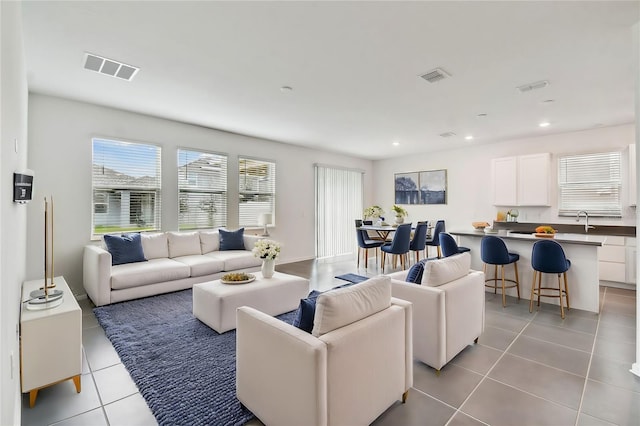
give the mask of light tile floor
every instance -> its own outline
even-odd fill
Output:
[[[636,292],[601,286],[601,315],[573,309],[563,321],[556,306],[543,304],[540,310],[529,314],[527,302],[509,298],[505,309],[501,304],[501,296],[486,293],[486,326],[478,344],[468,347],[443,368],[439,376],[428,366],[416,361],[414,369],[414,384],[406,404],[396,403],[375,421],[374,425],[558,425],[640,425],[640,379],[628,371],[635,358],[635,314]],[[23,394],[22,425],[155,425],[154,418],[92,312],[91,302],[83,299],[80,303],[83,310],[83,361],[82,392],[77,395],[71,381],[41,390],[34,408],[28,408],[28,397]],[[339,261],[308,261],[277,266],[278,271],[309,277],[312,288],[326,289],[345,282],[335,279],[335,275],[352,272],[374,277],[379,271],[371,260],[368,271],[361,267],[357,272],[354,259]],[[249,425],[260,425],[259,420],[252,420]]]

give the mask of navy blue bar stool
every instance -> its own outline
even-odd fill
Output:
[[[458,246],[453,236],[445,232],[439,234],[440,247],[443,257],[448,257],[457,254],[470,251],[470,249],[466,247]]]
[[[520,293],[517,263],[520,255],[509,252],[504,242],[501,238],[494,236],[484,236],[481,241],[481,258],[484,263],[483,270],[486,276],[486,268],[487,264],[494,265],[494,277],[485,280],[485,286],[494,289],[494,293],[497,293],[498,283],[498,274],[497,270],[499,265],[501,268],[501,283],[503,307],[506,306],[506,298],[505,289],[516,287],[517,291],[518,300],[520,300]],[[505,278],[505,273],[504,266],[513,263],[515,272],[515,280]],[[513,283],[512,285],[505,285],[505,281]],[[493,284],[486,283],[493,281]]]
[[[418,222],[415,229],[413,237],[410,243],[410,251],[415,251],[416,264],[419,260],[419,253],[424,250],[425,250],[427,237],[428,226],[427,222]]]
[[[530,305],[530,312],[533,312],[533,305],[534,295],[537,296],[537,305],[540,306],[540,297],[550,297],[559,298],[561,318],[565,318],[563,303],[563,297],[565,298],[567,309],[570,309],[569,298],[569,293],[567,283],[567,272],[571,266],[570,260],[566,259],[565,253],[560,244],[552,240],[542,240],[537,242],[533,245],[531,263],[534,272],[531,290]],[[542,273],[556,274],[558,278],[558,288],[552,287],[541,287]],[[564,287],[560,279],[561,274],[563,275]]]

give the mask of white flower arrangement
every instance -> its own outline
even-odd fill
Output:
[[[363,212],[363,216],[365,219],[368,218],[376,218],[381,217],[384,213],[383,209],[379,206],[375,205],[373,206],[367,207]]]
[[[268,259],[273,260],[277,258],[280,253],[281,247],[279,243],[275,241],[267,239],[261,239],[256,242],[254,247],[252,251],[255,257],[263,259]]]

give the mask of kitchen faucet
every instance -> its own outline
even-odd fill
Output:
[[[588,224],[589,218],[588,213],[585,211],[580,211],[577,213],[576,220],[578,222],[579,222],[581,213],[582,214],[584,214],[586,220],[585,221],[585,233],[588,233],[588,230],[591,229],[595,229],[595,227]]]

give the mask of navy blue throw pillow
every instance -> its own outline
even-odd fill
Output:
[[[318,296],[323,293],[316,290],[312,290],[306,299],[301,299],[300,304],[295,317],[293,324],[296,327],[309,333],[311,333],[313,327],[313,323],[315,314],[316,300]]]
[[[414,283],[417,284],[421,284],[422,279],[424,270],[424,264],[425,260],[422,260],[412,266],[409,271],[406,278],[406,282]]]
[[[124,234],[120,236],[114,235],[104,235],[104,241],[112,257],[112,265],[118,265],[122,264],[146,261],[141,242],[141,237],[139,233],[133,233],[129,234]]]
[[[231,250],[245,250],[244,242],[243,238],[244,228],[241,228],[235,231],[229,231],[222,229],[219,230],[220,242],[220,251]]]

